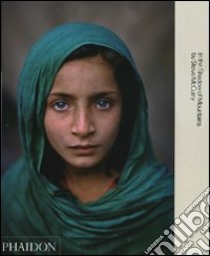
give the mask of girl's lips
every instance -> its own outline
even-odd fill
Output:
[[[74,145],[76,146],[71,146],[71,148],[76,149],[87,149],[91,148],[98,147],[98,145]]]
[[[79,156],[84,156],[91,155],[95,153],[95,149],[99,146],[97,145],[78,145],[70,147],[73,151],[74,149],[75,154]]]

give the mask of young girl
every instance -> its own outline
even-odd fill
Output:
[[[61,242],[61,255],[97,255],[120,254],[129,255],[140,254],[172,224],[173,216],[173,177],[166,167],[158,163],[152,151],[148,129],[147,102],[142,82],[129,50],[118,36],[106,28],[96,25],[84,23],[73,23],[60,26],[47,33],[31,48],[20,77],[18,96],[18,110],[23,156],[5,175],[3,180],[2,236],[15,236],[20,241],[27,242],[32,237],[59,237]]]

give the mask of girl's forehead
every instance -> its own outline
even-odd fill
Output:
[[[114,72],[110,64],[104,60],[99,56],[95,57],[87,58],[70,61],[64,64],[58,72],[51,90],[51,93],[58,93],[62,92],[67,93],[79,92],[81,94],[92,92],[114,91],[118,91],[118,87],[117,83],[115,79]]]
[[[80,69],[80,71],[85,68],[90,67],[93,69],[91,70],[98,69],[112,69],[112,66],[100,55],[96,55],[98,56],[87,57],[71,60],[68,61],[63,64],[58,72],[58,74],[62,74],[67,69],[71,68],[71,72],[72,71]],[[94,66],[94,69],[93,68]]]

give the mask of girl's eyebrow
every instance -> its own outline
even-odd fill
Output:
[[[107,96],[116,95],[118,96],[120,94],[116,91],[105,91],[103,92],[96,92],[90,95],[89,94],[89,98],[98,98]],[[74,95],[68,93],[60,92],[53,92],[49,94],[49,97],[57,97],[68,98],[74,99],[78,98]]]

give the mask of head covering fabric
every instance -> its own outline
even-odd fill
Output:
[[[25,241],[31,236],[59,236],[61,240],[61,255],[101,255],[122,254],[126,255],[143,254],[145,249],[168,227],[172,224],[173,216],[173,176],[166,167],[158,163],[152,150],[148,128],[148,106],[142,81],[130,52],[124,42],[114,33],[108,29],[101,26],[87,23],[72,23],[62,25],[50,31],[41,37],[33,46],[29,52],[20,76],[18,90],[18,115],[23,155],[20,160],[11,167],[4,176],[2,184],[2,236],[16,236]],[[81,203],[50,181],[42,174],[41,169],[46,141],[45,133],[43,124],[46,99],[51,89],[56,75],[65,59],[76,49],[86,44],[93,44],[107,47],[116,51],[128,60],[134,69],[136,78],[140,87],[140,100],[138,112],[134,128],[128,157],[116,188],[112,189],[95,202],[87,203]]]

